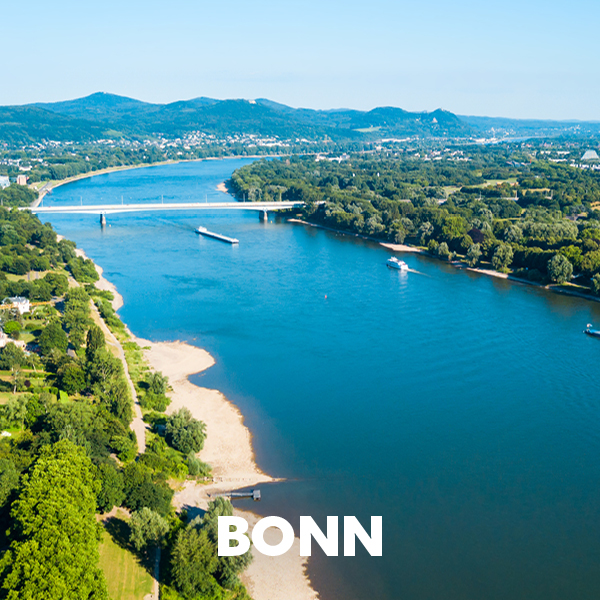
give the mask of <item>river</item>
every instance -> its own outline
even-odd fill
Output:
[[[263,502],[245,507],[285,517],[297,525],[299,515],[311,515],[324,527],[326,515],[356,515],[366,527],[372,514],[384,517],[383,557],[370,557],[359,547],[356,557],[327,558],[315,551],[308,571],[323,600],[416,600],[597,599],[600,595],[600,399],[597,388],[600,341],[581,334],[587,322],[600,324],[600,304],[460,270],[418,254],[403,257],[414,272],[403,274],[385,267],[389,252],[374,243],[276,219],[263,224],[256,213],[218,211],[109,215],[106,229],[91,215],[47,216],[58,232],[73,240],[104,269],[126,300],[120,314],[135,335],[156,340],[184,340],[209,350],[217,364],[193,382],[220,389],[239,406],[254,436],[257,462],[269,474],[289,478],[288,482],[263,486]],[[248,158],[162,166],[107,174],[57,188],[44,204],[128,202],[231,200],[215,188]],[[193,230],[199,225],[240,240],[239,248],[197,236]]]

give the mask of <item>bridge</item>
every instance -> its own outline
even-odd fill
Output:
[[[304,207],[304,202],[298,201],[282,201],[280,202],[200,202],[178,203],[162,203],[108,204],[86,205],[82,203],[78,205],[39,206],[22,208],[19,210],[29,210],[35,214],[93,214],[100,215],[100,224],[106,224],[106,215],[111,214],[154,211],[209,210],[251,210],[261,212],[265,218],[270,211]]]

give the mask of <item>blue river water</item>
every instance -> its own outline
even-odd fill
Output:
[[[297,524],[299,515],[312,515],[324,529],[326,515],[356,515],[368,529],[370,515],[382,515],[384,528],[383,557],[370,557],[358,545],[356,557],[327,558],[315,551],[308,571],[323,600],[409,599],[416,600],[597,599],[600,595],[600,401],[598,373],[600,341],[581,334],[587,322],[600,324],[600,304],[463,271],[425,257],[404,255],[413,272],[403,275],[384,266],[390,252],[374,243],[276,219],[261,223],[256,213],[233,211],[191,212],[108,215],[108,227],[102,230],[95,215],[47,216],[58,232],[75,241],[98,263],[125,298],[121,316],[136,335],[156,340],[184,340],[209,350],[217,364],[193,382],[221,390],[239,406],[252,433],[259,467],[289,481],[262,487],[263,502],[239,504],[265,515],[278,514]],[[99,176],[57,188],[44,204],[126,202],[231,200],[215,188],[248,159],[159,166]],[[240,239],[239,248],[200,237],[193,231],[198,225]]]

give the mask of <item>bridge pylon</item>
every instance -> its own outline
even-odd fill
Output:
[[[264,222],[268,222],[268,211],[266,210],[264,210],[259,212],[259,219]]]
[[[101,227],[105,227],[106,225],[106,215],[105,213],[101,213],[100,216],[100,223]]]

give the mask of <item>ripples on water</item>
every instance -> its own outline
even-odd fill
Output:
[[[356,515],[367,524],[369,515],[384,516],[384,556],[310,560],[310,572],[324,599],[530,599],[599,598],[600,516],[600,462],[598,370],[600,343],[581,334],[586,322],[600,322],[599,305],[456,269],[416,254],[403,257],[414,272],[402,274],[385,267],[389,252],[372,243],[312,228],[278,222],[260,223],[257,215],[225,212],[209,214],[182,213],[108,216],[111,227],[101,232],[93,216],[51,217],[58,231],[76,242],[101,265],[126,299],[121,314],[136,335],[158,339],[188,339],[214,353],[218,364],[195,381],[222,390],[240,406],[254,435],[258,462],[267,471],[292,478],[290,483],[268,486],[258,507],[263,514],[280,514],[295,522],[300,514],[314,515],[323,525],[325,515]],[[56,189],[51,202],[143,200],[227,199],[214,190],[242,161],[214,161],[115,173]],[[239,249],[195,236],[192,230],[199,225],[240,239]]]

